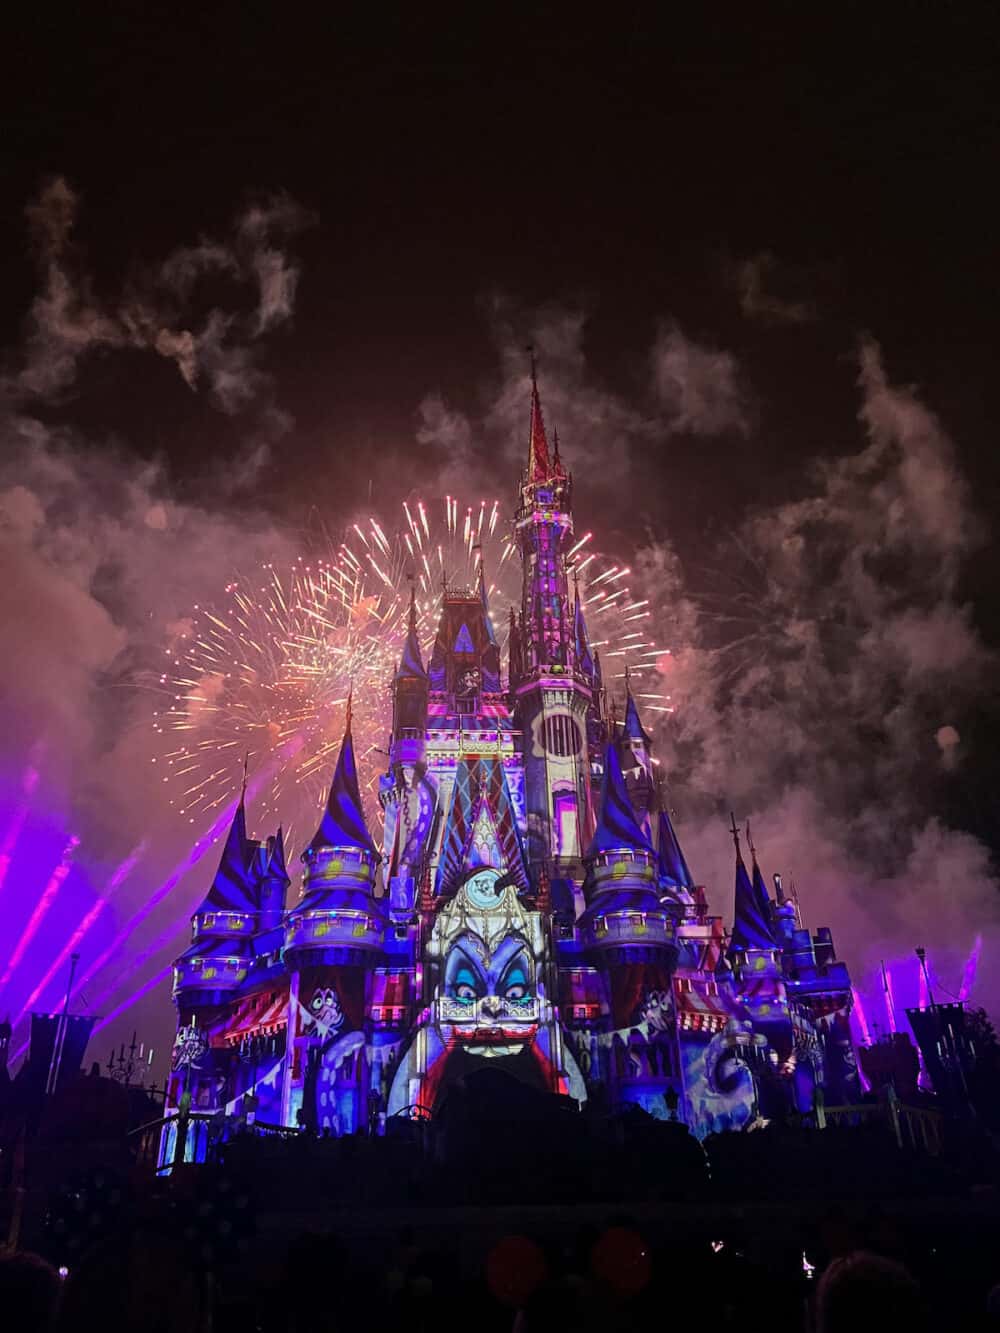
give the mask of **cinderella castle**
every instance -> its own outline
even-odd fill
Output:
[[[608,1110],[635,1103],[656,1117],[681,1119],[698,1137],[812,1107],[818,1097],[838,1105],[858,1099],[858,1076],[849,1027],[852,987],[827,927],[810,934],[777,875],[771,895],[748,838],[745,856],[735,824],[735,893],[729,930],[685,861],[651,740],[627,684],[622,718],[609,713],[599,657],[592,648],[580,599],[572,594],[568,554],[573,544],[572,478],[549,443],[533,374],[527,465],[520,482],[514,528],[523,568],[521,608],[511,614],[506,654],[501,653],[481,575],[477,586],[444,588],[436,637],[426,662],[418,639],[414,606],[393,681],[388,770],[379,782],[385,829],[381,849],[372,838],[360,795],[349,714],[323,818],[303,854],[301,890],[292,894],[281,832],[263,842],[248,838],[242,800],[228,834],[217,873],[193,919],[193,942],[175,963],[174,994],[179,1021],[170,1091],[171,1105],[321,1133],[380,1132],[393,1117],[432,1118],[458,1080],[487,1065],[543,1090]]]

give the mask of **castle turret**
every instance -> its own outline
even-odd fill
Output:
[[[276,835],[257,845],[254,861],[254,875],[259,906],[258,923],[258,932],[262,933],[280,927],[284,916],[287,890],[291,882],[287,870],[282,828],[279,827]]]
[[[660,891],[662,896],[692,903],[696,885],[681,848],[668,811],[665,807],[659,813],[657,830],[658,834],[657,866]]]
[[[647,835],[651,832],[651,819],[656,803],[657,793],[652,761],[652,741],[643,726],[631,688],[628,670],[626,666],[625,684],[626,688],[626,700],[625,713],[619,736],[623,767],[625,771],[630,799],[637,816]]]
[[[423,761],[428,699],[428,676],[423,664],[417,629],[415,590],[411,588],[407,635],[398,668],[393,680],[393,716],[390,764],[417,764]]]
[[[612,741],[606,748],[600,810],[596,829],[586,853],[587,875],[583,888],[588,907],[578,922],[585,950],[604,956],[605,963],[643,961],[654,957],[672,965],[676,955],[674,940],[677,913],[661,903],[657,881],[656,853],[633,813],[616,747]]]
[[[227,835],[219,865],[207,894],[192,918],[192,944],[176,961],[174,969],[174,994],[178,1005],[193,1006],[218,1002],[221,997],[236,990],[246,977],[252,953],[252,939],[257,929],[257,900],[250,868],[251,850],[247,836],[244,798],[241,794]]]
[[[733,819],[732,830],[736,851],[735,890],[734,899],[734,923],[730,943],[730,955],[735,962],[743,964],[752,956],[773,955],[777,945],[771,924],[769,903],[755,854],[753,858],[753,880],[748,872],[743,859],[739,838],[739,832]]]
[[[515,530],[523,565],[522,600],[518,639],[519,671],[512,685],[517,723],[524,737],[528,853],[533,882],[544,867],[552,878],[583,874],[582,856],[593,822],[590,787],[589,716],[594,700],[594,676],[580,665],[575,618],[569,601],[567,560],[573,532],[571,505],[572,483],[558,454],[550,456],[535,372],[532,364],[528,453],[528,466],[522,477]]]
[[[349,700],[346,727],[327,803],[319,827],[302,857],[304,865],[303,896],[287,916],[285,940],[285,958],[291,969],[308,963],[350,964],[359,962],[382,948],[383,917],[372,893],[379,857],[365,821],[358,782]]]

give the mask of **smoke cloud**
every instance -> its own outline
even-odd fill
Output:
[[[684,553],[658,532],[615,554],[631,563],[631,587],[654,608],[650,637],[665,648],[641,688],[669,694],[675,711],[654,730],[684,846],[717,911],[731,917],[733,874],[729,813],[751,820],[765,867],[796,883],[809,926],[830,925],[863,990],[882,956],[911,959],[915,944],[930,945],[942,986],[956,991],[971,941],[982,930],[988,949],[1000,947],[1000,896],[988,849],[968,833],[946,826],[939,809],[948,784],[961,783],[978,711],[987,699],[996,664],[959,592],[963,570],[983,542],[983,529],[948,433],[913,389],[889,382],[878,343],[866,336],[856,346],[859,433],[836,456],[815,458],[804,471],[794,501],[751,509],[729,536]],[[564,457],[576,475],[615,479],[600,511],[576,515],[608,545],[601,523],[628,524],[614,496],[643,498],[643,461],[678,434],[754,448],[756,406],[748,376],[731,353],[691,342],[669,317],[649,351],[650,381],[628,396],[601,386],[586,359],[586,314],[550,308],[516,318],[500,303],[492,311],[502,374],[472,417],[440,403],[436,427],[424,410],[424,442],[460,442],[461,467],[523,467],[528,427],[525,342],[532,342],[540,359],[545,420],[562,436]],[[771,304],[770,317],[800,323],[812,308]],[[1000,1007],[1000,987],[980,972],[978,1000]],[[607,678],[620,693],[622,667],[608,663]],[[758,279],[778,266],[765,255],[755,269]]]
[[[27,320],[25,365],[4,390],[16,400],[48,399],[72,386],[83,358],[100,350],[131,348],[149,350],[173,363],[189,389],[207,388],[218,408],[233,415],[256,401],[271,383],[259,365],[258,338],[291,319],[299,269],[280,246],[313,220],[286,195],[250,207],[235,222],[232,236],[225,241],[207,240],[171,253],[159,265],[136,272],[122,293],[113,301],[101,301],[72,241],[80,199],[63,178],[55,178],[27,210],[43,286],[32,306]],[[223,278],[246,300],[238,311],[214,306],[195,312],[200,286]]]
[[[266,464],[268,442],[292,423],[276,402],[261,359],[264,336],[292,319],[298,270],[285,241],[309,219],[284,197],[254,206],[236,220],[231,237],[175,251],[157,266],[134,275],[116,300],[102,300],[72,237],[79,201],[65,181],[56,179],[27,211],[41,271],[41,288],[28,313],[24,342],[0,380],[0,610],[7,645],[0,662],[4,740],[0,752],[0,819],[12,834],[4,885],[4,957],[12,951],[57,857],[56,843],[79,837],[71,867],[21,967],[13,971],[0,1005],[16,1014],[41,968],[31,963],[53,958],[87,912],[97,923],[85,944],[94,958],[114,920],[94,902],[109,882],[118,890],[113,868],[138,844],[144,848],[121,890],[120,919],[125,919],[162,884],[197,833],[168,809],[153,743],[151,681],[192,606],[217,599],[237,560],[251,570],[266,560],[291,562],[299,545],[245,497],[237,506],[208,463],[201,490],[215,497],[214,509],[180,499],[161,464],[51,421],[53,404],[64,418],[93,358],[138,351],[173,362],[185,384],[216,410],[243,414],[243,453],[223,469],[247,487]],[[154,923],[162,935],[166,918],[182,928],[201,879],[193,877]],[[160,998],[140,1019],[159,1048],[169,1041],[171,1017]],[[25,764],[43,754],[27,820],[17,823]],[[129,970],[120,953],[93,983],[100,990]],[[228,282],[205,303],[204,283],[220,276]],[[151,934],[137,930],[128,949],[148,948]],[[39,1003],[55,1003],[50,987]]]
[[[990,946],[1000,946],[1000,902],[987,848],[962,831],[947,828],[936,814],[946,778],[957,780],[963,760],[960,740],[986,696],[996,664],[974,627],[972,609],[957,597],[963,562],[983,536],[951,440],[915,392],[888,382],[877,343],[865,338],[859,345],[859,416],[867,441],[859,451],[815,462],[802,499],[749,514],[732,542],[718,551],[715,587],[698,590],[685,585],[678,562],[658,544],[648,546],[635,566],[647,594],[658,595],[662,631],[676,651],[658,662],[677,711],[659,738],[681,824],[706,881],[728,889],[732,873],[721,821],[730,809],[753,822],[756,843],[770,868],[796,880],[808,922],[835,926],[842,955],[853,961],[861,980],[887,952],[911,959],[914,945],[932,943],[939,975],[957,984],[973,935],[982,928]]]
[[[131,275],[114,296],[99,293],[73,237],[80,202],[65,181],[56,180],[28,210],[41,284],[27,316],[24,340],[0,380],[0,620],[7,632],[0,682],[5,731],[0,759],[0,845],[17,833],[2,894],[6,957],[71,837],[80,838],[68,877],[31,946],[52,959],[109,883],[118,896],[94,933],[95,956],[132,912],[160,892],[203,830],[185,825],[169,810],[152,740],[149,692],[138,688],[189,625],[192,606],[215,600],[235,569],[288,562],[300,553],[299,538],[253,505],[251,488],[267,465],[267,442],[292,425],[265,365],[268,340],[293,320],[299,273],[289,243],[309,218],[287,197],[260,202],[237,217],[228,236],[202,239]],[[858,347],[859,433],[837,456],[814,460],[793,501],[749,511],[728,541],[710,552],[675,550],[660,530],[615,539],[615,555],[631,560],[631,585],[653,608],[653,634],[665,650],[653,672],[676,710],[655,732],[683,845],[716,910],[731,916],[732,850],[725,831],[729,810],[751,821],[765,868],[795,880],[808,924],[829,924],[862,982],[883,949],[902,955],[924,942],[942,979],[957,984],[973,937],[981,931],[987,951],[1000,945],[996,886],[986,848],[939,814],[941,786],[962,781],[979,706],[996,666],[960,593],[963,568],[983,535],[952,442],[918,394],[887,379],[878,344],[866,339]],[[570,467],[613,482],[622,502],[610,521],[626,524],[629,497],[642,496],[648,452],[683,434],[719,449],[754,449],[757,408],[748,375],[731,352],[692,339],[667,312],[628,385],[602,383],[587,354],[587,313],[555,307],[525,312],[497,299],[489,310],[500,372],[471,407],[431,390],[416,410],[415,437],[440,463],[439,486],[464,495],[473,475],[508,495],[527,448],[527,342],[538,349],[549,434],[558,428]],[[213,507],[180,498],[162,465],[51,422],[46,409],[68,403],[98,359],[128,352],[169,364],[196,399],[244,426],[238,498],[212,479]],[[175,953],[205,876],[186,877],[128,943],[129,957],[149,956],[137,984],[157,974]],[[161,986],[142,1008],[138,1026],[159,1046],[170,1039],[171,1015]],[[50,829],[18,826],[31,763],[41,768],[31,810],[44,810]],[[985,967],[974,997],[997,1005],[995,970]],[[93,979],[96,994],[113,990],[120,955]],[[16,972],[0,1005],[17,1008],[28,992]],[[117,881],[114,872],[144,842],[146,849]],[[602,514],[579,512],[580,522],[598,529]]]
[[[418,441],[440,449],[446,487],[460,489],[474,466],[478,477],[486,474],[497,488],[510,489],[511,478],[525,463],[528,431],[528,346],[535,350],[543,380],[543,408],[551,439],[558,430],[578,475],[614,476],[622,486],[636,483],[631,470],[649,448],[659,449],[674,436],[741,438],[751,433],[753,415],[752,396],[733,355],[695,342],[672,320],[666,320],[643,360],[647,371],[624,394],[599,383],[586,354],[587,311],[557,307],[526,311],[495,295],[488,311],[501,371],[499,381],[486,388],[474,420],[436,393],[429,394],[419,407]]]
[[[780,264],[775,255],[768,251],[763,251],[739,263],[730,266],[732,280],[738,292],[741,310],[746,317],[766,325],[795,325],[813,321],[819,317],[814,301],[805,299],[794,299],[788,295],[779,294],[778,288],[802,286],[802,278],[786,265]]]

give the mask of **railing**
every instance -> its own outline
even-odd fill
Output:
[[[264,1138],[286,1140],[296,1138],[300,1131],[296,1128],[256,1120],[249,1121],[215,1112],[174,1112],[129,1131],[127,1138],[136,1145],[136,1164],[152,1170],[157,1174],[168,1174],[175,1166],[211,1160],[215,1147],[229,1139],[234,1131],[245,1132]]]
[[[354,912],[348,909],[318,910],[290,915],[286,931],[286,949],[314,945],[348,945],[358,947],[377,947],[381,941],[381,931],[378,920],[362,912]]]
[[[621,915],[612,913],[605,917],[595,916],[587,932],[595,944],[621,940],[638,942],[673,943],[675,938],[673,923],[664,915],[650,913]]]
[[[811,1116],[801,1117],[806,1122],[812,1121],[819,1130],[831,1127],[856,1127],[865,1123],[888,1122],[900,1149],[911,1149],[937,1155],[941,1150],[943,1139],[943,1117],[940,1111],[922,1108],[909,1107],[895,1101],[875,1104],[869,1103],[843,1106],[817,1106]]]
[[[175,967],[175,991],[180,987],[197,987],[209,990],[222,990],[239,985],[246,977],[248,970],[246,960],[222,958],[193,958],[178,962]]]

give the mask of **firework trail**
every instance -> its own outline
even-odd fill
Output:
[[[368,817],[373,829],[381,815],[377,794],[391,719],[391,682],[405,634],[411,591],[415,599],[419,635],[427,654],[436,633],[442,587],[475,586],[482,568],[498,637],[504,647],[510,606],[520,604],[520,560],[498,500],[464,508],[452,496],[433,503],[404,502],[395,525],[372,517],[352,525],[338,544],[325,539],[321,555],[300,558],[285,571],[271,565],[229,580],[217,604],[196,606],[167,649],[164,669],[151,683],[158,694],[154,725],[167,802],[189,823],[206,829],[186,856],[84,971],[73,990],[78,993],[108,966],[147,917],[169,897],[227,826],[242,782],[245,756],[250,753],[253,773],[248,792],[260,823],[305,831],[323,803],[341,737],[348,691],[353,687],[355,736]],[[606,684],[613,694],[628,670],[634,692],[650,713],[671,711],[668,697],[657,690],[656,662],[669,650],[649,640],[650,605],[630,592],[627,566],[610,562],[592,549],[593,534],[587,532],[569,554],[594,646],[602,654]],[[133,985],[143,966],[185,928],[175,921],[111,979],[90,1007],[97,1008],[125,986]],[[106,892],[59,955],[67,955],[107,905]]]
[[[384,769],[391,716],[390,685],[405,634],[411,589],[414,595],[420,636],[426,652],[436,632],[442,586],[474,586],[482,563],[494,623],[503,647],[510,606],[520,602],[520,561],[498,500],[463,508],[453,496],[434,502],[405,502],[394,525],[372,517],[350,526],[341,542],[313,559],[302,557],[286,572],[271,566],[229,582],[218,605],[197,607],[166,652],[166,667],[155,683],[163,702],[153,720],[162,749],[153,761],[162,767],[168,802],[192,824],[230,802],[238,789],[247,752],[255,769],[265,763],[270,780],[261,786],[258,819],[304,833],[322,805],[342,734],[348,690],[353,686],[355,734],[367,815],[374,826],[379,820],[378,777]],[[586,533],[569,552],[595,647],[601,652],[608,684],[624,677],[626,663],[642,706],[652,712],[669,712],[669,698],[644,683],[665,651],[648,637],[649,604],[630,593],[627,566],[610,563],[591,549],[592,533]]]

